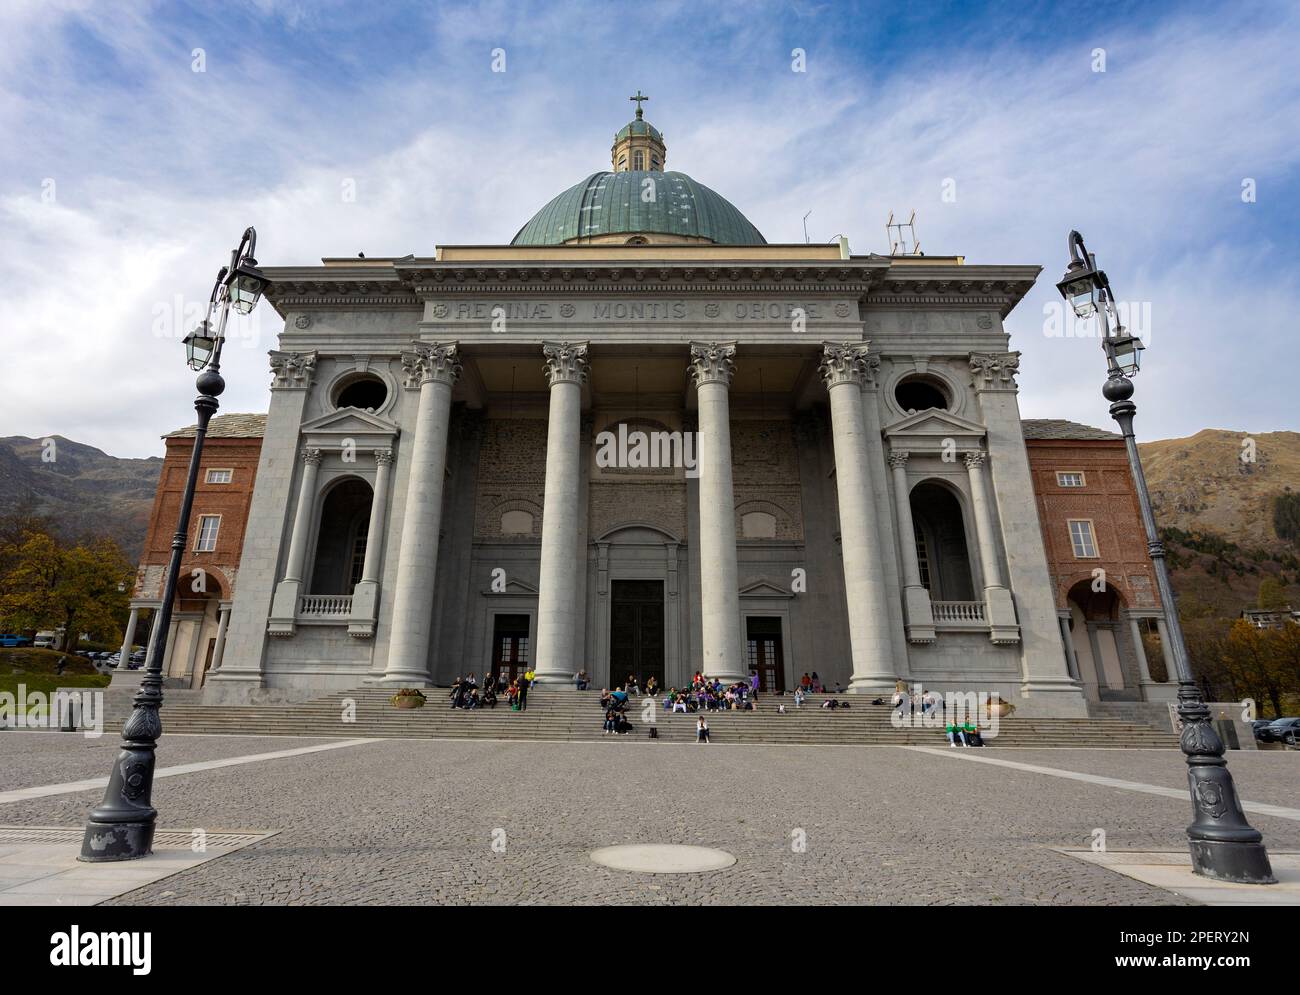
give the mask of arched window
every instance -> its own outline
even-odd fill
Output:
[[[645,156],[644,152],[640,150],[633,151],[632,167],[633,171],[637,171],[644,170]]]
[[[316,549],[309,594],[351,594],[361,574],[372,499],[371,486],[359,478],[348,478],[338,483],[329,490],[322,505]]]
[[[754,511],[743,514],[741,519],[742,537],[748,539],[770,539],[776,537],[776,517],[770,513],[759,511]]]
[[[917,537],[918,564],[922,570],[922,581],[935,601],[975,601],[974,587],[961,504],[946,486],[927,481],[919,484],[911,491],[910,500]]]
[[[531,535],[533,531],[534,516],[526,510],[511,510],[503,513],[501,517],[501,531],[503,535]]]

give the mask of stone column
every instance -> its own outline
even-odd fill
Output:
[[[904,596],[906,611],[908,640],[914,643],[931,643],[936,639],[930,595],[922,583],[916,551],[915,528],[910,505],[910,492],[907,481],[906,466],[909,456],[908,451],[895,451],[889,456],[899,528],[899,541],[904,579]]]
[[[286,553],[290,521],[294,513],[293,487],[300,474],[297,455],[307,402],[313,396],[316,353],[272,351],[269,364],[273,375],[266,422],[239,560],[238,585],[234,592],[227,636],[228,659],[203,687],[203,700],[207,703],[245,703],[264,685],[269,640],[273,639],[267,606],[273,605]]]
[[[1068,615],[1058,615],[1062,642],[1069,674],[1075,681],[1079,680],[1079,674],[1070,625],[1070,619]]]
[[[315,502],[318,471],[322,453],[319,448],[305,448],[300,451],[303,469],[299,487],[297,504],[284,577],[276,588],[267,630],[273,635],[280,636],[292,635],[294,631],[311,524]]]
[[[1145,686],[1154,682],[1151,676],[1142,638],[1139,618],[1131,615],[1129,619],[1131,635],[1134,645],[1134,651],[1139,667],[1140,684],[1145,692]]]
[[[578,629],[578,609],[579,571],[586,569],[585,556],[579,558],[579,514],[581,506],[581,418],[582,388],[588,373],[587,342],[543,342],[545,369],[549,384],[549,416],[547,432],[544,500],[541,545],[535,673],[538,683],[572,686],[573,675],[580,668],[581,644]]]
[[[219,607],[219,619],[212,660],[211,673],[219,670],[221,666],[225,648],[227,631],[231,610],[230,606]]]
[[[401,356],[406,390],[419,390],[414,435],[406,458],[410,460],[394,594],[391,640],[383,683],[426,685],[431,679],[429,655],[448,439],[452,388],[461,371],[456,342],[432,344],[417,343]]]
[[[376,470],[363,566],[363,575],[353,591],[351,615],[348,630],[350,636],[368,638],[374,634],[379,588],[380,559],[384,542],[390,471],[393,455],[390,449],[375,450]]]
[[[1057,609],[1017,400],[1018,352],[973,353],[968,357],[972,384],[985,430],[993,499],[996,503],[997,521],[1005,553],[1007,586],[1014,594],[1019,633],[1022,680],[1020,714],[1036,716],[1085,716],[1088,711],[1080,689],[1065,667],[1059,625],[1051,624]]]
[[[989,500],[985,485],[983,468],[986,457],[983,452],[970,452],[965,455],[965,464],[968,472],[984,587],[986,619],[990,626],[991,639],[995,643],[1019,643],[1019,630],[1011,597],[1002,579]]]
[[[130,658],[139,615],[139,607],[131,606],[123,644],[119,656],[119,668],[125,670]]]
[[[820,371],[830,398],[842,554],[849,623],[853,673],[849,690],[860,694],[893,691],[897,677],[892,655],[888,605],[872,486],[867,473],[867,455],[861,387],[869,351],[863,342],[825,343]]]
[[[898,607],[907,604],[903,585],[899,543],[891,497],[892,484],[891,473],[887,470],[885,451],[882,435],[880,384],[880,356],[868,353],[862,385],[864,430],[866,434],[867,456],[866,472],[873,486],[873,501],[877,514],[879,541],[887,601],[891,608],[889,620],[894,669],[901,680],[910,680],[910,669],[905,612]]]
[[[742,680],[746,676],[740,631],[737,553],[729,410],[729,390],[734,371],[735,342],[692,342],[690,373],[697,387],[699,436],[698,447],[701,589],[702,672],[726,681]]]
[[[1162,655],[1165,665],[1166,679],[1164,683],[1153,682],[1146,690],[1147,700],[1168,701],[1176,700],[1178,688],[1177,677],[1177,669],[1164,614],[1155,618],[1157,633],[1160,639]]]

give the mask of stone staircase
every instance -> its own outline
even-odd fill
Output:
[[[401,738],[492,739],[541,741],[646,740],[649,723],[642,718],[645,699],[632,698],[627,714],[634,728],[627,736],[604,736],[598,691],[577,692],[570,688],[538,688],[530,692],[528,710],[513,713],[503,701],[494,709],[450,710],[447,689],[425,689],[429,701],[422,709],[402,710],[390,705],[391,688],[365,687],[296,704],[260,705],[202,705],[190,699],[166,698],[162,711],[163,727],[169,733]],[[801,709],[795,709],[792,697],[763,696],[756,712],[711,713],[707,717],[714,742],[825,745],[945,745],[943,728],[893,728],[887,705],[873,705],[863,696],[839,695],[851,703],[850,709],[821,709],[825,695],[812,695]],[[993,747],[1050,747],[1177,748],[1176,738],[1143,724],[1112,718],[1060,719],[1011,717],[1000,720],[999,735],[987,741]],[[664,713],[660,699],[653,709],[660,742],[692,742],[695,737],[695,715]],[[119,728],[129,711],[129,700],[121,699],[106,706],[106,729]],[[776,705],[785,702],[787,714],[777,714]]]

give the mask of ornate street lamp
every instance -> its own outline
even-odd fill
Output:
[[[136,859],[151,854],[157,814],[151,803],[157,741],[162,731],[159,712],[162,701],[162,666],[179,575],[187,537],[203,447],[209,423],[225,385],[218,366],[230,308],[247,315],[256,305],[269,282],[258,269],[254,257],[256,231],[250,227],[244,233],[239,247],[232,252],[231,263],[220,270],[210,296],[208,317],[184,339],[188,366],[200,372],[196,384],[199,394],[195,401],[197,425],[184,493],[157,617],[152,628],[158,638],[152,640],[141,685],[133,703],[133,711],[123,727],[123,744],[114,764],[102,802],[89,814],[79,860],[100,862]]]
[[[1198,875],[1231,882],[1261,884],[1276,883],[1261,833],[1248,824],[1224,756],[1225,746],[1212,724],[1201,691],[1193,679],[1170,580],[1133,429],[1136,405],[1130,400],[1135,389],[1130,378],[1138,371],[1143,344],[1137,337],[1127,334],[1119,323],[1108,280],[1088,254],[1081,235],[1073,230],[1068,239],[1072,259],[1065,277],[1056,286],[1080,316],[1097,312],[1109,374],[1101,392],[1111,402],[1110,413],[1122,429],[1161,602],[1165,609],[1169,646],[1179,685],[1177,711],[1183,726],[1179,744],[1186,757],[1194,820],[1187,830],[1193,870]],[[1116,314],[1113,331],[1108,316]]]

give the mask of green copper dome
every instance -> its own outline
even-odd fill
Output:
[[[530,219],[512,240],[513,245],[558,245],[576,239],[610,235],[661,234],[700,238],[724,245],[749,245],[766,244],[765,238],[735,206],[711,189],[678,172],[629,171],[617,172],[598,172],[558,195]],[[643,201],[643,183],[648,179],[654,183],[654,201]]]
[[[634,135],[646,135],[659,142],[663,141],[662,135],[657,129],[642,118],[638,117],[622,128],[615,136],[615,143],[627,137]]]

